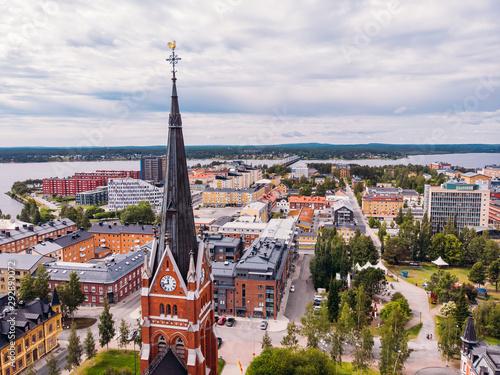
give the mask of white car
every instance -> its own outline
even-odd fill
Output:
[[[291,285],[290,289],[290,293],[291,291],[292,293],[295,292],[295,286],[293,285]]]

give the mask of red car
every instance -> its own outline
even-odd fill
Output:
[[[224,325],[227,319],[225,318],[227,317],[219,317],[219,320],[217,322],[218,325]]]

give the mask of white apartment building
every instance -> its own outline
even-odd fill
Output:
[[[114,211],[123,209],[130,205],[136,205],[142,201],[147,201],[152,205],[153,210],[160,211],[162,206],[163,194],[163,188],[159,188],[145,181],[131,178],[125,178],[121,179],[110,179],[108,182],[108,203],[110,210]]]

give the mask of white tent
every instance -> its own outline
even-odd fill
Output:
[[[388,273],[388,269],[383,265],[382,261],[379,261],[375,266],[375,268],[383,270],[386,276]]]
[[[434,261],[431,262],[439,267],[444,266],[448,266],[449,264],[444,261],[441,256],[439,258]]]

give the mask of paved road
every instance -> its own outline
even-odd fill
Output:
[[[306,305],[313,299],[315,291],[313,286],[309,264],[314,254],[312,251],[302,252],[299,254],[299,258],[296,264],[296,270],[292,278],[292,283],[295,287],[295,292],[289,295],[285,311],[285,316],[291,321],[300,322],[300,318],[304,315]]]
[[[380,241],[378,237],[368,225],[367,221],[359,206],[356,198],[351,188],[346,184],[346,190],[348,194],[349,200],[354,210],[355,220],[359,223],[365,225],[366,234],[372,238],[373,242],[377,249],[380,249],[381,245]]]

